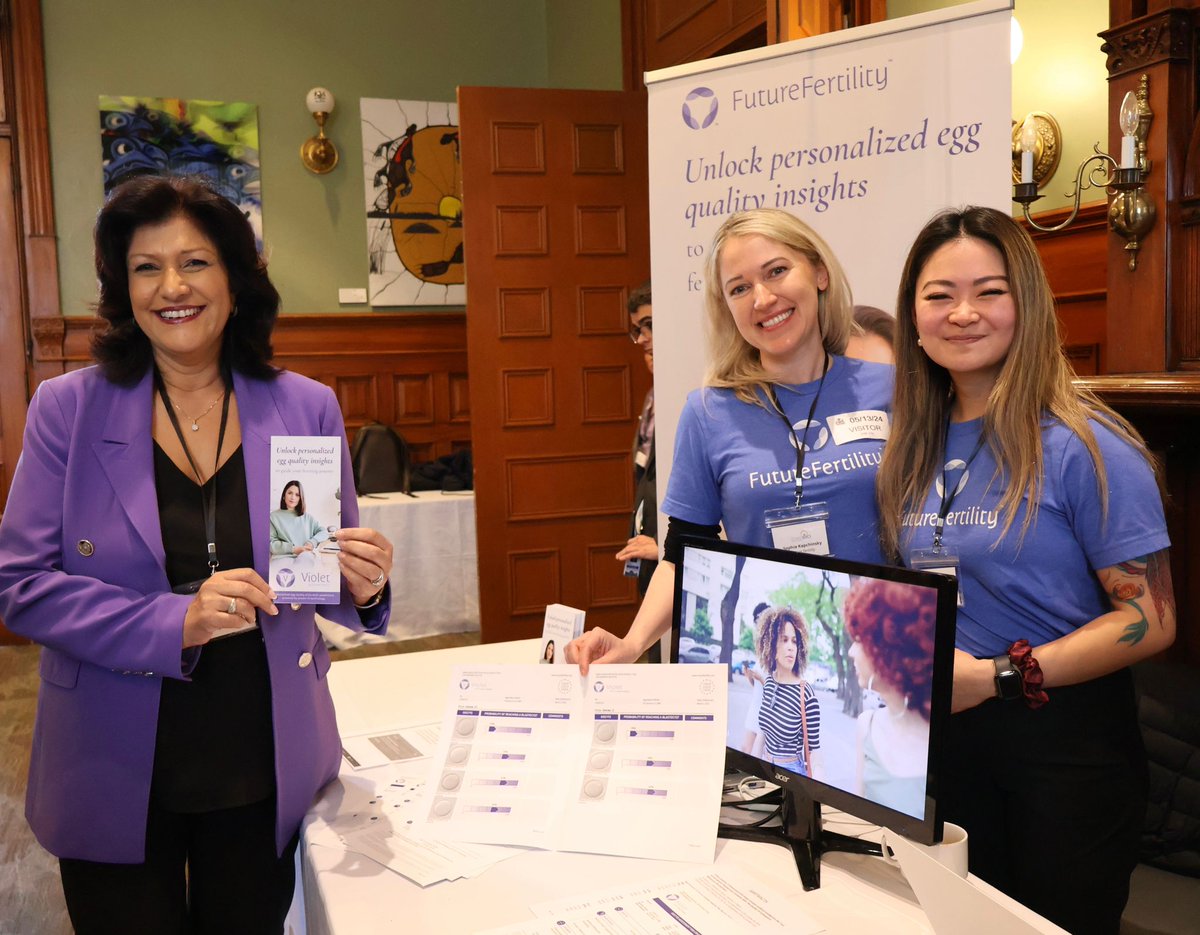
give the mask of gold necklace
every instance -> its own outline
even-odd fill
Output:
[[[193,417],[187,414],[181,406],[173,400],[171,401],[174,408],[188,420],[191,422],[190,428],[194,432],[199,431],[198,421],[210,412],[215,406],[219,402],[224,398],[224,392],[212,401],[205,410],[197,416]]]

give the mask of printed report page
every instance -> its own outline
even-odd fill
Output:
[[[572,782],[566,792],[559,848],[563,849],[664,859],[711,862],[714,856],[724,762],[727,683],[724,666],[709,664],[681,666],[624,665],[591,667],[585,689],[585,717],[582,723],[582,748],[574,754]]]
[[[458,666],[452,674],[439,744],[427,782],[427,807],[423,834],[454,840],[554,848],[558,806],[562,800],[571,731],[582,716],[582,684],[577,665],[532,665]]]

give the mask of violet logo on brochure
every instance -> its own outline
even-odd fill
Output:
[[[270,509],[270,575],[281,602],[319,604],[339,602],[341,586],[335,535],[341,525],[340,489],[343,440],[335,436],[273,436],[271,440]]]

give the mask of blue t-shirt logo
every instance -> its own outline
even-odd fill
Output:
[[[935,489],[939,498],[945,496],[943,484],[943,477],[953,477],[953,472],[961,470],[962,474],[954,490],[955,497],[961,493],[966,486],[970,475],[966,463],[961,459],[951,459],[945,463],[942,474],[935,476]]]
[[[793,430],[796,438],[788,440],[795,448],[798,440],[806,452],[820,450],[828,443],[830,436],[828,428],[819,420],[801,420],[793,424]],[[806,439],[804,434],[808,430]]]

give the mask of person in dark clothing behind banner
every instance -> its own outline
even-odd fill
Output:
[[[635,495],[631,524],[631,536],[625,546],[616,555],[616,559],[626,563],[625,573],[630,576],[637,575],[639,595],[644,595],[658,562],[656,469],[654,442],[654,391],[652,386],[646,396],[639,421],[633,449]],[[648,280],[630,294],[627,306],[630,318],[630,338],[643,352],[647,368],[653,375],[653,351],[651,285]]]

